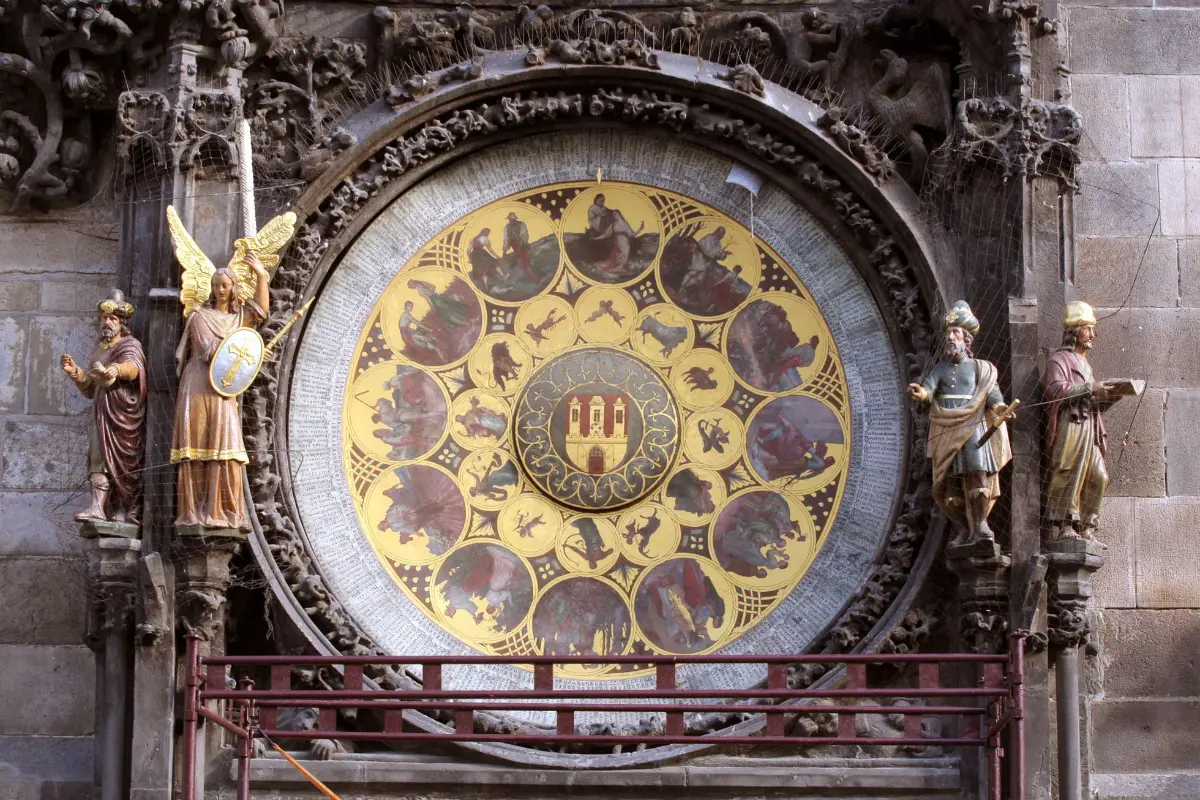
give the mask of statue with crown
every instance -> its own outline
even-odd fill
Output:
[[[979,321],[965,301],[957,301],[943,319],[943,355],[921,382],[909,384],[908,391],[913,400],[930,404],[930,427],[928,437],[928,454],[932,463],[934,500],[956,530],[957,536],[950,546],[954,548],[983,548],[995,551],[995,534],[988,524],[988,518],[1000,492],[999,471],[1012,459],[1006,423],[1017,406],[1007,406],[999,389],[997,369],[991,362],[973,357],[973,339],[980,329]]]
[[[1123,397],[1142,394],[1144,381],[1130,379],[1096,381],[1088,357],[1095,341],[1097,320],[1093,308],[1085,302],[1073,301],[1066,304],[1062,345],[1050,355],[1042,376],[1041,389],[1046,408],[1045,462],[1046,466],[1046,486],[1044,518],[1048,543],[1074,539],[1095,540],[1104,493],[1109,481],[1106,461],[1107,435],[1102,414]]]
[[[243,494],[243,473],[249,458],[243,441],[239,395],[249,387],[273,348],[309,305],[301,307],[270,343],[265,343],[256,329],[267,321],[270,310],[269,284],[281,252],[294,234],[296,215],[288,211],[255,230],[249,128],[243,122],[239,145],[244,237],[236,240],[232,257],[226,266],[217,269],[190,235],[174,207],[168,205],[167,218],[177,260],[182,268],[180,296],[185,324],[175,357],[179,380],[170,461],[177,465],[175,529],[182,534],[241,536],[250,530]]]

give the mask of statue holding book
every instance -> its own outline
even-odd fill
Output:
[[[1065,539],[1095,539],[1103,496],[1109,480],[1106,462],[1107,435],[1102,414],[1124,396],[1141,394],[1145,382],[1128,379],[1096,382],[1087,356],[1095,340],[1096,317],[1091,305],[1077,301],[1068,303],[1065,310],[1063,344],[1049,358],[1040,384],[1046,405],[1047,428],[1045,437],[1047,486],[1044,518],[1050,542]]]

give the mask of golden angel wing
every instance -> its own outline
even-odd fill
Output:
[[[235,241],[234,252],[229,265],[239,277],[239,295],[244,302],[253,296],[256,281],[252,272],[244,261],[246,255],[251,252],[256,253],[267,271],[268,276],[272,277],[281,259],[278,253],[287,245],[294,233],[297,218],[295,213],[287,212],[268,221],[255,236],[241,238]]]
[[[174,243],[174,252],[178,262],[182,268],[180,298],[183,305],[183,314],[186,319],[195,309],[206,301],[211,291],[211,281],[216,268],[187,231],[173,205],[168,205],[167,212],[168,227]]]

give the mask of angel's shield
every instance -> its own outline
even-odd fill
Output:
[[[210,382],[215,391],[223,396],[230,397],[237,396],[246,390],[256,377],[260,369],[265,347],[262,337],[254,329],[242,327],[235,330],[221,342],[212,360],[209,372]]]

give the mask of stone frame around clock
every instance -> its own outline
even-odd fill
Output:
[[[957,294],[949,264],[939,263],[916,215],[916,199],[909,187],[896,179],[881,185],[822,133],[817,123],[824,111],[803,98],[768,83],[763,98],[735,90],[722,79],[723,67],[670,53],[658,53],[658,70],[635,66],[542,64],[531,66],[516,52],[490,55],[482,61],[482,76],[463,82],[446,82],[429,94],[393,108],[379,101],[346,122],[346,129],[358,139],[293,205],[302,223],[275,280],[278,294],[267,333],[282,324],[293,308],[318,293],[350,243],[397,196],[453,159],[525,134],[596,124],[659,128],[741,162],[767,176],[821,221],[850,257],[869,288],[885,321],[901,377],[920,372],[929,355],[933,332],[930,310]],[[255,515],[252,546],[278,600],[319,652],[357,654],[380,652],[326,587],[310,551],[291,490],[289,454],[282,441],[287,424],[290,376],[303,332],[298,330],[246,398],[246,439],[252,456],[248,479]],[[904,419],[908,448],[904,489],[893,501],[890,532],[870,577],[814,648],[834,652],[878,649],[902,620],[940,548],[941,526],[930,501],[923,431],[917,419]],[[626,754],[558,754],[507,745],[481,744],[467,747],[507,760],[531,765],[598,768],[661,762],[706,748],[705,744],[668,746]],[[761,718],[730,725],[716,718],[710,727],[748,732],[762,725]],[[406,685],[408,677],[381,671],[371,676],[380,685]],[[405,718],[423,728],[440,729],[440,721],[408,712]],[[820,676],[796,674],[797,681],[834,682],[836,672]]]

